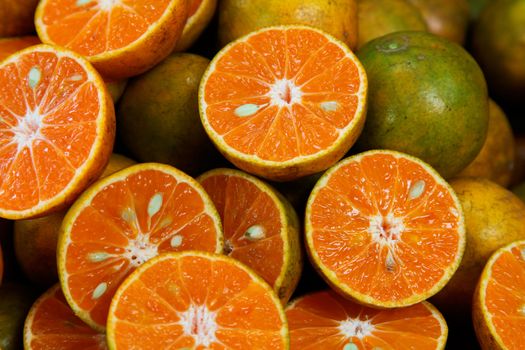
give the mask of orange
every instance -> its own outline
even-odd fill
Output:
[[[525,239],[525,204],[516,195],[500,186],[486,179],[478,178],[457,178],[450,182],[458,197],[464,212],[466,231],[466,249],[460,266],[448,284],[436,295],[432,301],[445,315],[453,317],[469,315],[473,296],[476,284],[484,266],[491,255],[498,249],[514,241]]]
[[[349,350],[381,349],[398,350],[414,349],[421,350],[429,350],[444,349],[447,338],[448,330],[445,320],[437,309],[427,302],[422,302],[409,307],[392,310],[379,310],[360,305],[345,299],[332,291],[320,291],[295,299],[286,309],[286,315],[289,323],[291,350]]]
[[[40,40],[35,36],[23,36],[25,37],[4,38],[0,38],[0,61],[3,60],[9,56],[14,53],[30,46],[36,45],[40,43]]]
[[[181,34],[187,15],[187,5],[186,0],[43,0],[39,3],[35,16],[36,29],[42,42],[66,47],[88,58],[104,77],[124,78],[139,74],[146,71],[165,58],[174,48]]]
[[[114,350],[135,348],[146,349],[188,349],[277,350],[289,348],[288,330],[285,315],[278,298],[268,285],[251,270],[232,258],[201,252],[181,252],[161,255],[142,266],[126,279],[119,288],[112,302],[107,327],[107,337],[109,348]]]
[[[33,305],[25,321],[24,330],[24,349],[29,350],[45,350],[49,349],[58,350],[75,350],[79,349],[90,350],[107,350],[105,335],[97,332],[84,323],[76,316],[70,308],[65,299],[59,285],[55,285],[41,296]]]
[[[464,44],[469,21],[469,5],[467,0],[409,0],[407,1],[417,7],[421,12],[428,26],[428,31],[435,34],[462,45]]]
[[[31,34],[34,30],[34,25],[33,18],[34,12],[39,0],[2,0],[0,3],[0,18],[2,19],[0,23],[0,37],[7,37]]]
[[[181,37],[176,46],[175,51],[185,51],[193,44],[203,31],[211,20],[215,12],[217,5],[217,0],[188,0],[188,17],[183,29]]]
[[[63,210],[53,214],[36,219],[18,220],[14,222],[14,232],[13,237],[16,259],[25,276],[33,283],[41,287],[49,288],[58,281],[58,277],[56,261],[56,255],[57,245],[60,227],[67,210]],[[116,154],[112,154],[109,162],[100,178],[102,178],[134,164],[135,162],[123,156]]]
[[[367,82],[365,71],[355,56],[344,44],[316,29],[300,26],[283,26],[262,29],[239,39],[221,50],[212,61],[201,82],[199,94],[200,114],[205,130],[221,152],[235,165],[245,171],[273,180],[290,180],[324,170],[339,160],[354,143],[362,128],[365,118]]]
[[[0,169],[3,175],[0,181],[0,218],[21,219],[44,215],[60,209],[72,202],[89,184],[101,174],[110,157],[115,135],[115,119],[113,103],[100,76],[86,60],[75,53],[56,47],[37,45],[18,52],[0,63],[0,102]]]
[[[518,350],[525,348],[525,302],[525,241],[516,241],[500,249],[493,254],[485,266],[477,287],[474,298],[473,317],[474,325],[479,342],[483,350],[496,349]]]
[[[406,153],[419,158],[428,163],[447,179],[456,175],[475,159],[485,141],[488,125],[488,93],[483,73],[473,58],[460,46],[436,35],[424,32],[395,32],[373,40],[360,49],[358,56],[366,71],[369,83],[368,106],[366,124],[357,144],[364,150],[377,149],[390,149]]]
[[[368,42],[376,38],[392,33],[402,31],[427,31],[427,26],[423,17],[419,9],[405,0],[357,0],[358,8],[358,29],[359,33],[358,40],[358,49]]]
[[[521,134],[517,134],[519,135],[515,135],[515,153],[514,168],[511,179],[510,184],[513,186],[520,184],[525,180],[525,135]]]
[[[153,163],[145,163],[129,167],[99,181],[83,193],[68,212],[61,226],[57,250],[58,272],[64,294],[69,304],[79,317],[95,329],[103,331],[106,323],[108,308],[115,291],[124,278],[140,265],[162,252],[195,249],[213,252],[222,252],[223,245],[220,218],[213,204],[204,190],[193,178],[170,166]]]
[[[515,157],[515,145],[513,133],[511,126],[506,116],[502,110],[493,100],[489,100],[489,121],[487,135],[485,142],[481,150],[473,161],[462,171],[458,175],[458,177],[483,177],[495,182],[506,188],[510,183],[514,169]]]
[[[221,0],[219,4],[218,13],[219,20],[218,35],[221,47],[249,33],[266,27],[292,24],[312,26],[328,33],[345,43],[351,49],[355,49],[358,35],[357,18],[357,7],[356,0],[289,0],[285,1],[279,0],[249,1],[243,0]]]
[[[224,228],[225,252],[230,256],[244,263],[256,272],[273,287],[279,297],[283,302],[287,302],[298,283],[302,268],[302,260],[299,233],[299,222],[296,212],[288,201],[272,187],[254,177],[237,170],[229,169],[216,169],[205,173],[197,179],[202,185],[213,201],[221,217]]]
[[[383,308],[410,306],[424,300],[436,293],[445,285],[459,266],[465,246],[465,228],[461,206],[453,190],[431,167],[416,158],[393,151],[379,150],[362,153],[345,159],[326,172],[317,183],[309,198],[306,211],[305,226],[306,241],[311,260],[328,283],[345,296],[365,305]]]

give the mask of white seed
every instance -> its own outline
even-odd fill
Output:
[[[338,103],[335,101],[325,101],[327,102],[322,102],[320,105],[323,110],[328,112],[329,111],[336,111],[338,107]]]
[[[77,0],[76,3],[77,6],[81,6],[86,4],[92,1],[90,0]]]
[[[95,299],[97,299],[101,297],[107,290],[107,284],[106,282],[102,282],[96,287],[92,294],[92,298]]]
[[[72,81],[78,81],[82,80],[82,75],[78,74],[71,76],[70,79]]]
[[[356,344],[355,344],[351,342],[349,343],[347,343],[343,348],[343,350],[359,350],[359,349]]]
[[[236,108],[234,112],[237,116],[241,117],[245,117],[250,116],[254,114],[259,110],[259,106],[255,104],[245,104]]]
[[[159,223],[158,228],[158,229],[162,229],[172,224],[173,221],[171,217],[169,216],[164,218],[163,218],[161,222]]]
[[[101,262],[108,259],[111,255],[105,252],[93,252],[88,255],[89,260],[93,262]]]
[[[131,223],[135,221],[136,219],[136,213],[130,208],[125,208],[123,212],[121,214],[121,218],[125,221],[129,223]]]
[[[28,77],[29,85],[31,88],[35,88],[37,86],[41,79],[41,72],[39,68],[37,67],[33,67],[29,72]]]
[[[261,239],[265,237],[265,228],[260,225],[254,225],[250,227],[249,227],[245,233],[244,235],[248,240],[253,241]]]
[[[396,263],[393,256],[391,251],[389,250],[386,257],[385,265],[388,272],[393,272],[395,268]]]
[[[426,184],[424,180],[420,180],[416,182],[410,187],[409,194],[409,199],[415,199],[421,196],[424,191]]]
[[[163,195],[160,193],[156,193],[150,200],[149,204],[148,205],[148,215],[151,217],[155,215],[155,214],[159,212],[163,202]]]
[[[182,243],[183,239],[183,237],[179,235],[176,235],[171,238],[170,243],[171,247],[175,248],[179,247]]]

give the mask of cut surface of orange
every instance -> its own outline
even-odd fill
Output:
[[[290,203],[275,190],[264,182],[241,171],[230,169],[215,169],[201,175],[198,179],[214,203],[221,217],[223,223],[226,254],[244,263],[256,272],[267,282],[272,286],[282,301],[286,303],[296,287],[301,273],[302,261],[300,245],[298,217]]]
[[[243,170],[274,180],[289,180],[324,170],[339,160],[354,143],[364,124],[367,87],[366,74],[357,58],[345,45],[327,34],[312,28],[294,25],[266,28],[247,35],[228,45],[216,55],[202,79],[199,94],[199,103],[201,118],[206,131],[218,148],[230,161]]]
[[[500,249],[493,254],[487,263],[481,276],[474,298],[473,315],[474,325],[479,342],[483,349],[497,349],[516,350],[525,348],[525,241],[517,241]]]
[[[462,209],[454,191],[431,167],[418,159],[398,152],[379,150],[362,153],[345,159],[324,174],[314,188],[307,203],[305,227],[307,247],[312,261],[327,282],[344,295],[366,305],[385,308],[408,306],[424,300],[438,292],[448,281],[459,266],[465,247],[465,230]]]
[[[115,117],[113,103],[100,76],[86,60],[73,52],[45,45],[36,45],[15,53],[0,63],[0,174],[0,218],[21,219],[44,215],[67,205],[95,178],[99,176],[108,162],[113,146],[115,131]]]
[[[40,44],[40,40],[35,36],[23,36],[25,37],[1,38],[0,39],[0,61],[6,58],[12,54],[16,52],[31,46],[35,45]]]
[[[33,305],[26,319],[24,327],[24,349],[29,350],[76,350],[80,349],[85,350],[107,350],[106,339],[105,335],[94,330],[87,325],[75,315],[67,303],[60,288],[60,285],[55,285],[40,297]]]
[[[188,18],[184,26],[181,37],[176,46],[175,51],[184,51],[190,47],[197,39],[211,20],[215,12],[217,5],[217,0],[189,0],[188,7]]]
[[[166,57],[174,48],[182,32],[187,16],[187,0],[41,0],[35,15],[35,22],[38,34],[42,42],[66,47],[87,57],[105,77],[124,78],[144,72]]]
[[[97,182],[83,193],[68,212],[61,226],[57,252],[59,277],[66,299],[77,315],[96,330],[104,330],[111,298],[119,285],[131,272],[148,260],[163,252],[186,250],[201,250],[211,252],[222,252],[223,242],[220,218],[211,200],[199,184],[189,176],[170,166],[153,163],[145,163],[129,167]]]
[[[288,328],[284,312],[279,300],[268,284],[243,264],[229,257],[201,252],[182,252],[163,254],[147,262],[126,279],[119,288],[111,304],[107,329],[107,338],[110,349],[188,349],[277,350],[289,348]]]
[[[286,314],[289,324],[291,350],[368,350],[372,349],[405,350],[409,349],[418,350],[436,350],[445,348],[448,332],[448,328],[444,318],[438,310],[428,302],[422,302],[406,308],[382,310],[366,307],[348,300],[331,291],[320,291],[301,297],[291,303],[286,309]]]

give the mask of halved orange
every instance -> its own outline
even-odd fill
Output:
[[[438,310],[428,302],[422,302],[406,308],[379,310],[360,305],[346,299],[331,291],[320,291],[301,297],[291,303],[286,309],[286,315],[289,323],[291,350],[362,350],[375,349],[404,350],[408,349],[421,350],[436,350],[445,348],[448,332],[446,321]]]
[[[55,285],[42,295],[33,305],[25,321],[24,330],[24,349],[29,350],[46,350],[50,349],[57,350],[107,350],[106,339],[105,335],[94,330],[79,319],[73,312],[67,303],[60,288],[60,285]]]
[[[327,282],[344,295],[362,304],[383,308],[410,306],[424,300],[438,292],[448,281],[459,266],[465,247],[465,228],[461,205],[451,187],[430,166],[418,159],[398,152],[382,150],[363,153],[347,158],[333,167],[322,176],[314,188],[307,203],[305,227],[307,247],[312,261]]]
[[[295,289],[299,280],[302,268],[302,260],[299,233],[299,223],[297,215],[290,203],[272,187],[260,180],[241,171],[230,169],[216,169],[205,173],[197,179],[212,199],[221,217],[224,229],[225,249],[226,254],[244,263],[256,272],[273,287],[281,300],[286,303]]]
[[[199,103],[201,119],[206,131],[219,150],[236,166],[248,172],[273,180],[289,180],[324,170],[339,160],[354,143],[362,129],[365,118],[367,83],[365,71],[356,57],[345,45],[331,36],[316,29],[303,26],[292,25],[266,28],[247,35],[226,46],[213,59],[201,82],[199,94]]]
[[[487,262],[480,279],[474,296],[473,307],[473,315],[474,327],[480,344],[483,350],[493,349],[520,350],[525,348],[525,241],[521,240],[510,244],[496,251]]]
[[[68,48],[88,58],[105,77],[124,78],[139,74],[146,71],[165,58],[174,48],[182,32],[187,16],[187,0],[41,0],[35,13],[35,23],[38,35],[43,42]]]
[[[201,186],[192,178],[171,166],[152,163],[145,163],[129,167],[97,182],[82,194],[67,213],[61,226],[57,252],[59,278],[67,301],[78,316],[85,322],[97,330],[103,331],[106,323],[109,306],[112,297],[120,283],[141,264],[163,252],[193,249],[219,253],[224,248],[220,218],[212,202]]]
[[[39,38],[35,36],[24,36],[22,37],[0,38],[0,61],[6,58],[12,54],[16,52],[31,46],[35,45],[40,44]]]
[[[215,12],[217,5],[217,0],[188,0],[188,18],[184,26],[182,34],[176,46],[175,51],[184,51],[190,47],[197,39],[211,20]]]
[[[68,205],[96,178],[101,174],[109,159],[113,146],[115,131],[115,119],[113,103],[100,76],[85,59],[70,51],[45,45],[36,45],[15,53],[0,63],[0,173],[0,218],[21,219],[44,215]]]
[[[107,327],[107,338],[110,349],[189,349],[276,350],[289,348],[288,328],[284,312],[279,300],[268,284],[247,267],[234,259],[221,255],[190,251],[186,252],[162,254],[139,268],[121,284],[111,304]]]

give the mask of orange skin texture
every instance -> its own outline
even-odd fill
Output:
[[[0,2],[0,17],[2,20],[0,23],[0,37],[6,37],[24,35],[32,33],[34,30],[34,25],[33,18],[34,12],[39,0],[4,0]]]
[[[16,257],[19,264],[26,277],[32,282],[41,287],[49,287],[58,281],[58,276],[56,260],[56,251],[58,240],[59,230],[67,210],[64,210],[38,219],[20,220],[14,222],[14,245]],[[103,173],[101,178],[105,177],[136,163],[132,160],[117,154],[112,154],[109,163]]]
[[[358,30],[359,34],[358,43],[358,48],[360,48],[369,41],[387,34],[399,31],[415,30],[416,31],[427,31],[427,26],[420,11],[414,6],[403,0],[358,0]]]
[[[490,89],[499,102],[503,101],[518,104],[522,102],[525,97],[525,52],[525,8],[525,0],[502,0],[489,2],[481,14],[473,30],[472,49],[473,55],[479,63],[485,74]]]
[[[222,46],[248,33],[268,26],[292,24],[299,24],[312,26],[331,34],[348,45],[353,51],[357,43],[357,7],[356,0],[334,0],[330,1],[320,0],[262,0],[221,0],[219,4],[219,41]]]
[[[1,38],[0,39],[0,61],[6,58],[17,51],[21,50],[27,47],[41,43],[37,36],[23,36],[25,37]]]
[[[513,172],[511,178],[510,185],[513,186],[520,184],[525,180],[525,135],[515,135],[515,152],[514,167]]]
[[[408,0],[410,3],[419,8],[427,24],[429,32],[446,38],[461,45],[464,45],[469,19],[469,6],[467,0]]]
[[[499,106],[493,101],[489,99],[489,125],[486,140],[479,154],[457,177],[484,177],[506,188],[510,183],[512,174],[514,169],[515,153],[515,149],[514,138],[510,124],[506,116]]]
[[[202,0],[197,11],[193,17],[189,17],[184,27],[180,38],[174,50],[175,52],[179,52],[186,51],[198,38],[202,33],[213,17],[215,13],[217,6],[217,0]]]
[[[525,239],[525,204],[516,195],[500,186],[486,179],[478,178],[457,178],[450,182],[462,205],[465,218],[467,240],[465,252],[460,266],[450,281],[433,299],[434,304],[445,314],[456,315],[468,315],[477,282],[485,264],[491,255],[498,249],[514,241]]]

